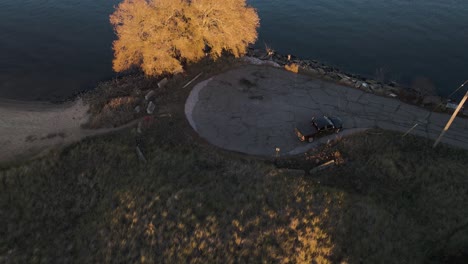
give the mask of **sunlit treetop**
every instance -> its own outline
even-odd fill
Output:
[[[111,24],[113,25],[118,38],[113,44],[114,54],[113,67],[115,71],[120,72],[136,66],[141,68],[147,75],[156,75],[181,72],[184,64],[197,61],[204,57],[206,53],[214,59],[220,57],[223,51],[231,53],[237,57],[244,55],[248,45],[255,42],[257,38],[257,29],[259,25],[259,19],[255,9],[246,5],[246,0],[124,0],[110,17]]]

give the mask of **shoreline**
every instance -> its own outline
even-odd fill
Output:
[[[301,73],[328,81],[336,82],[342,85],[362,90],[379,95],[392,97],[402,101],[408,103],[429,109],[438,110],[427,107],[437,105],[445,111],[436,111],[438,112],[446,112],[447,103],[458,104],[449,98],[436,93],[422,93],[406,85],[393,81],[382,81],[369,77],[344,71],[337,67],[312,59],[302,59],[293,55],[285,55],[270,49],[265,50],[260,48],[254,48],[254,46],[247,47],[247,52],[241,59],[251,57],[277,64],[283,68],[288,65],[297,64],[301,70]],[[59,99],[55,98],[46,100],[27,100],[0,98],[0,104],[15,107],[15,105],[27,106],[32,105],[42,105],[49,106],[71,104],[80,98],[96,90],[100,83],[105,83],[117,79],[121,79],[135,74],[135,72],[127,74],[119,74],[111,78],[104,79],[96,83],[93,88],[85,89]],[[468,116],[468,113],[462,111],[462,116]]]
[[[80,97],[73,102],[69,102],[61,104],[55,104],[40,102],[29,102],[10,100],[0,100],[0,144],[3,150],[0,154],[0,162],[6,162],[14,160],[21,156],[33,156],[53,147],[73,142],[86,136],[88,133],[81,129],[81,125],[88,121],[89,116],[88,111],[89,107],[84,104]]]
[[[85,96],[98,91],[99,83],[95,89],[75,94],[73,97],[69,97],[60,102],[40,101],[26,101],[0,98],[0,145],[4,146],[3,151],[0,155],[0,162],[14,159],[19,155],[27,154],[31,152],[40,152],[46,149],[80,140],[88,136],[105,133],[117,129],[83,129],[83,125],[89,122],[92,115],[89,110],[91,106],[84,101]],[[301,60],[293,56],[285,56],[278,53],[259,50],[249,49],[247,54],[239,59],[250,64],[260,63],[288,70],[286,66],[297,65],[297,73],[311,76],[322,80],[336,83],[369,93],[390,98],[435,112],[450,114],[450,110],[444,108],[446,102],[440,97],[428,101],[415,91],[395,83],[385,83],[364,77],[343,72],[338,69],[313,60]],[[466,111],[460,113],[459,117],[467,117]],[[119,76],[124,79],[130,76]],[[102,98],[107,101],[113,98]],[[106,81],[110,82],[116,78]]]
[[[85,104],[82,98],[78,97],[73,101],[67,102],[60,104],[56,104],[40,102],[29,102],[10,100],[0,100],[0,144],[2,147],[2,152],[0,152],[0,169],[3,164],[14,163],[18,160],[25,160],[35,156],[39,156],[49,150],[68,145],[88,137],[107,133],[131,126],[136,122],[135,120],[123,126],[115,128],[93,129],[85,129],[81,126],[86,124],[90,118],[89,105]]]
[[[275,63],[287,71],[286,66],[297,65],[299,69],[298,73],[308,75],[327,81],[338,83],[338,84],[361,90],[365,92],[381,96],[394,98],[403,102],[427,109],[433,112],[451,114],[458,104],[450,98],[444,97],[437,94],[424,93],[428,91],[419,91],[415,89],[398,83],[393,81],[386,82],[362,76],[362,75],[345,72],[336,67],[325,64],[316,60],[301,59],[292,55],[284,55],[271,50],[267,50],[257,49],[250,47],[245,57],[252,57],[270,63]],[[463,108],[458,117],[468,118],[468,112]]]

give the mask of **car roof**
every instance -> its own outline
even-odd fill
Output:
[[[343,121],[338,117],[329,117],[329,118],[334,125],[334,126],[338,128],[342,127],[343,123]]]
[[[306,135],[306,136],[315,134],[317,131],[317,129],[310,123],[312,122],[304,122],[296,124],[296,129],[298,129],[301,134]]]
[[[328,125],[334,126],[333,122],[326,116],[322,116],[324,117],[315,118],[313,121],[316,126],[320,129],[325,128],[323,127],[330,126]]]

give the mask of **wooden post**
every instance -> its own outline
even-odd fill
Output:
[[[199,74],[190,81],[184,86],[182,87],[185,88],[188,86],[197,79],[204,73],[202,72]]]
[[[433,147],[434,148],[436,147],[444,135],[451,125],[458,113],[461,109],[465,103],[468,98],[468,90],[465,95],[454,112],[453,114],[438,138],[434,144]]]
[[[405,137],[406,136],[412,131],[420,124],[418,123],[416,124],[405,133],[402,137]]]

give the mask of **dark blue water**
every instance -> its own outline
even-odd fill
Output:
[[[379,70],[384,72],[385,78],[411,84],[415,78],[424,77],[432,81],[440,94],[447,95],[468,78],[468,1],[464,0],[299,0],[292,1],[270,0],[251,0],[252,4],[257,7],[261,18],[260,41],[266,43],[279,51],[298,55],[299,57],[314,58],[337,66],[349,72],[372,76]]]
[[[442,95],[447,95],[468,77],[468,1],[463,0],[250,0],[250,4],[257,8],[261,19],[259,46],[265,43],[281,53],[295,55],[302,58],[315,59],[337,66],[346,71],[372,77],[378,71],[384,73],[386,79],[409,84],[418,76],[430,79]],[[19,99],[49,99],[65,97],[85,88],[91,88],[99,81],[113,76],[111,65],[112,56],[111,43],[114,37],[107,19],[118,0],[0,0],[0,97]]]
[[[114,0],[0,0],[0,97],[15,99],[32,100],[46,100],[63,98],[81,90],[93,87],[98,81],[113,77],[111,43],[114,37],[113,31],[108,21],[109,14],[113,12],[113,7],[120,1]]]

